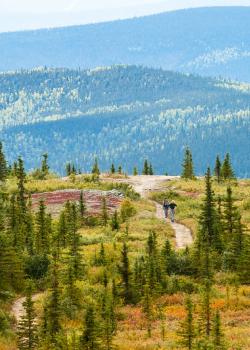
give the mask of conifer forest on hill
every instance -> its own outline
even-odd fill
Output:
[[[155,173],[164,173],[179,174],[182,154],[185,147],[190,146],[194,153],[197,174],[203,174],[212,161],[215,154],[223,155],[227,152],[231,152],[237,176],[246,177],[250,175],[249,142],[249,124],[250,86],[246,84],[212,78],[207,78],[134,66],[114,66],[114,67],[82,71],[78,70],[42,69],[12,73],[1,73],[0,78],[0,135],[5,146],[7,158],[12,163],[18,154],[25,158],[27,169],[33,169],[38,166],[41,154],[48,152],[55,171],[62,175],[65,163],[72,160],[83,171],[88,171],[95,157],[98,157],[102,170],[108,170],[111,161],[122,164],[126,172],[130,173],[139,160],[147,158],[154,159]]]
[[[0,343],[0,350],[250,350],[250,72],[250,7],[213,7],[175,11],[149,16],[88,25],[0,34]]]
[[[250,305],[250,202],[250,180],[236,180],[229,153],[222,159],[217,156],[212,169],[208,168],[205,177],[197,178],[191,150],[187,148],[184,154],[181,177],[154,176],[153,163],[146,160],[141,165],[143,175],[138,175],[139,168],[134,168],[132,177],[124,174],[122,166],[111,165],[108,173],[101,173],[98,160],[94,161],[90,174],[79,174],[72,163],[66,165],[67,177],[60,178],[51,171],[48,154],[44,154],[38,168],[31,172],[25,171],[25,163],[20,157],[12,164],[7,164],[3,148],[0,143],[0,174],[1,182],[0,205],[0,350],[80,350],[84,349],[101,350],[203,349],[220,350],[249,349]],[[162,203],[165,198],[177,204],[176,215],[177,224],[171,224],[170,220],[163,219]],[[192,238],[186,248],[178,249],[176,235],[182,226],[192,233]],[[132,187],[144,184],[140,196]],[[61,207],[55,211],[50,210],[59,203]]]

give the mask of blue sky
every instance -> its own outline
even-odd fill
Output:
[[[250,6],[250,0],[0,0],[0,32],[30,29],[44,28],[69,25],[90,23],[139,16],[185,8],[208,6]]]

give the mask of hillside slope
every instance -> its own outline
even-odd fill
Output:
[[[135,64],[206,75],[229,77],[243,81],[250,81],[250,7],[222,7],[220,8],[201,8],[171,12],[139,18],[89,25],[68,27],[48,30],[42,30],[0,34],[0,47],[1,55],[0,70],[10,70],[22,68],[31,68],[39,66],[79,68],[92,68],[98,66],[107,66],[115,64]]]
[[[102,169],[109,169],[112,160],[116,165],[122,164],[129,173],[135,165],[141,165],[145,156],[153,160],[156,172],[179,173],[183,150],[186,145],[192,147],[197,171],[201,174],[209,163],[213,162],[217,153],[223,154],[228,151],[232,153],[235,167],[239,176],[250,174],[250,161],[248,156],[250,120],[250,85],[184,75],[176,73],[133,66],[116,66],[111,68],[85,71],[75,70],[44,70],[5,74],[0,75],[0,129],[9,160],[13,161],[19,153],[25,157],[29,169],[39,164],[40,155],[45,152],[49,152],[52,168],[62,173],[66,162],[72,160],[83,170],[89,170],[95,156],[99,158]]]

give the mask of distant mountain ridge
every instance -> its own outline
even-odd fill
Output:
[[[1,55],[0,70],[4,71],[25,68],[29,69],[38,66],[77,68],[91,68],[99,66],[108,66],[116,64],[135,64],[209,76],[220,76],[250,82],[250,7],[216,7],[214,8],[202,8],[170,12],[139,18],[90,25],[76,26],[54,29],[0,34],[0,49]]]
[[[125,171],[131,172],[134,166],[140,166],[145,158],[152,160],[156,173],[179,174],[184,148],[188,145],[192,148],[197,172],[202,175],[208,165],[213,165],[216,154],[223,156],[227,151],[231,152],[237,176],[250,176],[250,161],[249,157],[250,141],[250,84],[237,83],[231,81],[208,78],[136,66],[116,66],[99,69],[85,70],[53,69],[46,69],[0,74],[0,139],[3,140],[8,159],[11,163],[19,154],[24,157],[28,169],[39,166],[41,153],[48,152],[51,168],[63,174],[65,162],[73,161],[77,167],[85,171],[89,171],[96,155],[103,170],[108,170],[112,162],[123,165]]]

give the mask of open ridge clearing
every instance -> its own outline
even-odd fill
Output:
[[[163,183],[169,180],[172,180],[179,177],[170,176],[154,175],[150,176],[146,175],[140,175],[136,176],[131,176],[123,182],[126,182],[132,185],[136,192],[138,192],[143,198],[147,198],[148,194],[152,191],[160,191],[163,187]],[[192,235],[191,230],[184,225],[176,222],[173,223],[167,220],[171,225],[175,232],[176,242],[176,248],[181,249],[185,248],[189,246],[193,243],[193,239]],[[164,213],[160,204],[154,201],[156,208],[156,217],[160,219],[165,220]]]
[[[147,198],[148,194],[152,191],[160,191],[163,187],[162,188],[163,183],[177,177],[151,175],[153,176],[143,175],[139,175],[137,176],[131,176],[126,179],[120,179],[117,181],[128,183],[132,185],[136,192],[138,192],[143,198]],[[181,249],[185,248],[192,244],[193,240],[191,230],[185,226],[181,224],[177,223],[172,223],[168,220],[175,232],[176,242],[176,248]],[[24,312],[23,303],[25,301],[25,297],[21,297],[14,302],[12,306],[12,312],[18,324],[20,319]],[[160,204],[156,202],[154,202],[156,209],[156,217],[162,220],[166,220],[164,216],[164,213]],[[37,293],[32,296],[33,301],[37,301],[44,293]]]

